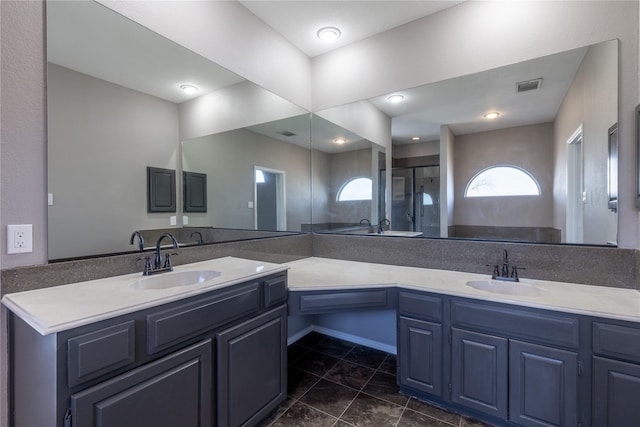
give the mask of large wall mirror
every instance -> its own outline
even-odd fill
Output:
[[[487,71],[393,93],[367,100],[391,119],[393,168],[390,185],[384,185],[385,173],[380,174],[380,192],[389,191],[387,213],[392,229],[416,237],[438,237],[600,245],[617,245],[617,213],[608,206],[608,130],[617,123],[618,63],[618,41],[613,40]],[[351,233],[355,231],[337,223],[325,231]],[[363,214],[354,209],[350,218],[356,222]],[[314,205],[314,221],[325,212]],[[355,170],[351,178],[360,174]]]
[[[301,232],[303,224],[310,224],[310,157],[309,114],[304,110],[93,1],[52,1],[47,3],[48,86],[48,142],[50,203],[48,217],[49,260],[132,251],[129,238],[133,230],[144,230],[147,246],[153,246],[159,233],[170,229],[182,244],[195,244],[251,238],[289,232]],[[147,213],[146,167],[176,170],[178,201],[175,213]],[[183,162],[185,171],[206,174],[207,206],[183,215],[182,188]],[[283,142],[250,128],[257,124],[297,134],[294,148],[285,148]],[[194,85],[199,90],[191,94],[179,89],[181,85]],[[256,183],[256,175],[264,175],[265,183]],[[278,184],[263,191],[272,180]]]

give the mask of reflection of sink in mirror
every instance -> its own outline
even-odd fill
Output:
[[[424,234],[421,232],[406,231],[396,230],[385,230],[382,234],[376,233],[369,233],[369,234],[386,236],[403,237],[416,237],[421,236]]]
[[[164,273],[160,275],[144,277],[133,282],[130,286],[135,289],[147,290],[156,289],[167,289],[177,287],[188,286],[202,283],[220,276],[221,272],[209,270],[205,270],[203,271],[187,271]]]
[[[475,289],[483,290],[494,293],[519,296],[540,296],[542,291],[535,286],[535,285],[522,282],[515,282],[492,280],[478,280],[474,281],[468,281],[466,285]]]

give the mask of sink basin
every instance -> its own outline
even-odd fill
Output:
[[[538,296],[542,294],[540,290],[534,285],[521,282],[513,282],[494,280],[477,280],[475,281],[469,281],[465,284],[473,288],[499,294],[519,296]]]
[[[386,230],[381,234],[375,233],[368,233],[370,234],[399,237],[417,237],[423,235],[423,233],[421,232],[406,231],[396,230]]]
[[[147,290],[156,289],[165,289],[199,284],[220,276],[221,272],[210,270],[205,270],[201,271],[185,271],[161,273],[155,276],[150,276],[144,277],[133,282],[130,286],[135,289]]]

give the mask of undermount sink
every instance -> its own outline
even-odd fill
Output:
[[[386,236],[403,237],[417,237],[423,235],[423,233],[421,232],[406,231],[398,230],[386,230],[382,233],[368,233],[370,234],[374,234]]]
[[[541,291],[534,285],[521,282],[490,280],[477,280],[473,281],[468,281],[466,285],[473,288],[499,294],[519,296],[537,296],[541,295]]]
[[[149,276],[141,278],[133,282],[130,286],[135,289],[147,290],[156,289],[165,289],[193,285],[205,282],[214,278],[219,277],[222,273],[217,271],[209,270],[195,271],[185,271],[161,273],[155,276]]]

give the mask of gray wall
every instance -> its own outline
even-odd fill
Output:
[[[337,202],[338,193],[342,186],[348,181],[357,177],[364,177],[371,178],[372,174],[372,154],[371,149],[364,149],[332,154],[330,157],[330,187],[329,204],[330,220],[333,222],[353,222],[357,223],[364,218],[371,219],[372,202],[370,200],[364,201],[353,201]]]
[[[254,210],[248,207],[248,202],[254,202],[254,165],[286,172],[287,231],[301,231],[301,224],[310,223],[310,150],[305,148],[279,141],[245,129],[241,129],[183,141],[183,170],[207,174],[207,197],[208,209],[207,213],[187,213],[189,220],[189,226],[209,226],[225,228],[254,228]]]
[[[550,227],[552,223],[553,197],[553,125],[548,123],[466,135],[456,136],[454,147],[455,199],[453,225],[484,225]],[[532,196],[473,198],[465,198],[464,193],[468,182],[481,170],[500,164],[517,166],[530,172],[540,184],[541,196]]]
[[[170,227],[169,216],[177,213],[147,213],[147,199],[146,166],[178,170],[178,111],[175,104],[49,63],[48,74],[49,133],[48,146],[49,171],[48,188],[53,195],[54,205],[49,207],[48,223],[49,237],[49,259],[56,259],[131,250],[129,235],[133,230]],[[178,186],[178,206],[182,194]]]
[[[560,108],[556,118],[554,130],[555,146],[554,151],[556,165],[554,179],[554,226],[565,231],[566,225],[566,186],[567,141],[579,126],[583,125],[584,189],[587,193],[587,202],[584,206],[584,242],[604,244],[608,241],[617,241],[617,214],[607,208],[607,174],[608,130],[618,119],[618,87],[616,54],[618,50],[618,43],[604,45],[599,45],[590,47]],[[620,145],[624,145],[626,141],[621,138]],[[625,193],[621,193],[621,197],[630,196]],[[620,176],[621,181],[625,181],[625,176]]]

